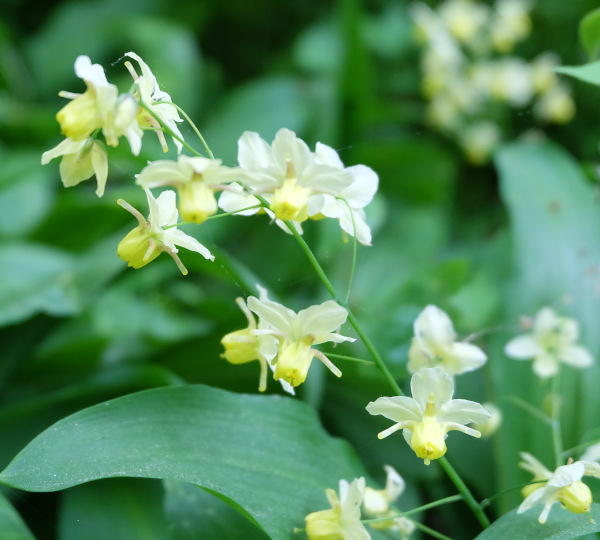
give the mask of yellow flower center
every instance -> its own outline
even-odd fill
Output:
[[[337,504],[335,508],[311,513],[305,517],[306,525],[306,534],[310,540],[342,540],[345,538],[344,533],[339,523],[341,516],[341,508]]]
[[[217,203],[213,192],[202,180],[201,175],[194,175],[194,179],[190,182],[183,183],[178,185],[179,201],[178,207],[181,218],[185,221],[191,222],[199,224],[203,222],[210,216],[216,213],[217,209]]]
[[[274,376],[275,380],[282,379],[293,386],[297,386],[304,382],[313,358],[313,352],[311,348],[311,344],[304,341],[298,341],[290,342],[284,341],[281,345],[279,356],[278,355]]]
[[[286,177],[282,186],[275,190],[270,204],[270,208],[274,213],[277,218],[284,220],[292,220],[300,222],[304,221],[308,219],[307,208],[308,200],[310,196],[310,190],[302,186],[298,185],[296,173],[290,158],[287,158],[287,164]]]
[[[411,445],[417,456],[424,460],[425,465],[429,465],[432,459],[437,459],[443,456],[447,449],[445,442],[445,431],[443,425],[437,421],[435,414],[435,406],[432,393],[429,398],[423,419],[421,422],[415,424],[412,430]]]
[[[258,350],[258,337],[251,334],[251,329],[247,328],[226,334],[221,341],[225,351],[221,356],[233,364],[240,364],[256,360],[260,357]]]
[[[160,255],[161,251],[158,247],[158,243],[149,233],[149,228],[140,225],[135,228],[124,237],[118,245],[117,249],[117,253],[120,258],[129,264],[128,266],[138,269],[144,266],[152,261]],[[151,250],[151,240],[153,245]]]

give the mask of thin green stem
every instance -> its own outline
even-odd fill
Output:
[[[346,199],[342,199],[346,205],[350,214],[352,222],[353,232],[354,230],[353,238],[352,255],[352,259],[351,268],[345,293],[344,298],[345,302],[348,302],[349,297],[354,276],[356,266],[357,252],[357,233],[354,215],[350,206]]]
[[[522,399],[516,396],[503,396],[499,399],[511,402],[541,421],[548,425],[552,425],[552,419],[541,411],[537,409]]]
[[[561,428],[560,419],[560,409],[561,409],[559,388],[559,380],[560,370],[552,379],[552,386],[551,390],[552,394],[551,401],[552,412],[551,410],[552,421],[551,425],[552,429],[552,438],[554,451],[555,455],[556,467],[560,467],[563,463],[562,459],[563,449]]]
[[[329,358],[334,358],[342,360],[351,361],[371,366],[375,365],[376,364],[372,361],[367,360],[354,357],[327,352],[326,356]]]
[[[453,540],[452,538],[445,535],[415,520],[409,520],[419,529],[433,537],[442,540]]]
[[[459,475],[444,456],[438,459],[438,461],[450,479],[454,484],[463,498],[465,502],[478,520],[484,529],[490,526],[490,522],[483,510]]]
[[[482,500],[479,504],[480,508],[484,508],[490,505],[492,501],[499,497],[516,490],[520,490],[524,487],[535,484],[545,484],[548,480],[537,480],[539,481],[526,482],[522,484],[508,488],[498,492],[493,495]]]
[[[177,111],[181,114],[190,125],[195,132],[198,137],[206,150],[210,158],[214,160],[214,155],[205,140],[201,133],[195,124],[185,112],[183,109],[174,103],[165,101],[157,101],[152,104],[155,105],[166,103],[175,107]]]
[[[286,222],[287,226],[302,248],[317,274],[335,301],[347,310],[348,316],[348,321],[353,327],[375,362],[375,363],[397,396],[398,395],[404,395],[398,384],[380,355],[360,325],[358,321],[345,301],[338,298],[336,291],[334,287],[317,260],[309,246],[295,228],[292,223]]]
[[[178,135],[172,131],[148,105],[140,101],[140,106],[144,108],[162,127],[163,132],[178,140],[186,149],[196,156],[200,157],[203,155],[191,146]]]

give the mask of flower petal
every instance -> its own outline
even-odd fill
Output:
[[[593,364],[594,360],[592,356],[588,350],[581,346],[571,345],[573,346],[568,346],[561,349],[558,355],[560,361],[575,367],[582,368],[588,367]]]
[[[540,350],[540,349],[532,334],[527,334],[515,337],[507,343],[504,349],[504,353],[509,357],[520,360],[530,359],[536,356]]]
[[[380,397],[375,401],[370,403],[366,406],[366,410],[372,415],[381,415],[396,422],[411,421],[420,422],[423,417],[424,411],[415,400],[406,396],[395,396],[393,397]]]
[[[414,399],[424,411],[428,400],[431,393],[433,393],[436,410],[440,410],[443,405],[451,400],[454,390],[454,382],[451,376],[439,367],[422,369],[415,373],[411,379],[411,392]]]

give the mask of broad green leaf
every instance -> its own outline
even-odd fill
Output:
[[[589,59],[593,60],[597,58],[600,51],[600,7],[590,12],[581,20],[579,28],[579,35],[580,41],[587,54]]]
[[[175,540],[221,540],[227,538],[242,538],[246,540],[266,540],[268,536],[237,512],[230,506],[214,495],[195,485],[178,481],[170,480],[165,482],[165,511],[169,521],[170,539]]]
[[[0,245],[0,325],[20,322],[40,312],[56,315],[71,315],[77,312],[78,304],[73,285],[73,257],[64,251],[45,245],[29,243]]]
[[[514,510],[502,516],[480,534],[474,540],[529,540],[533,539],[556,540],[570,540],[591,533],[600,532],[600,504],[594,502],[589,513],[580,515],[573,514],[559,505],[554,506],[546,523],[540,524],[537,519],[542,509],[541,505],[521,514],[517,514]]]
[[[131,476],[183,481],[198,485],[214,493],[243,513],[274,539],[288,539],[295,527],[302,527],[307,513],[327,507],[325,488],[337,488],[340,478],[350,480],[364,473],[348,443],[330,437],[324,432],[313,410],[305,404],[290,398],[236,394],[204,386],[185,386],[148,390],[103,403],[67,417],[45,431],[30,443],[0,475],[0,481],[13,487],[31,491],[55,491],[102,478]]]
[[[35,540],[34,537],[25,524],[15,509],[6,497],[0,491],[0,540]]]
[[[554,69],[559,73],[564,74],[594,85],[600,85],[600,61],[597,61],[579,66],[563,66]]]
[[[107,540],[166,540],[168,526],[163,510],[163,490],[159,481],[145,479],[108,479],[74,487],[64,492],[60,509],[59,526],[59,540]]]

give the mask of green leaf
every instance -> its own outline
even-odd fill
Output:
[[[170,480],[165,482],[165,510],[169,519],[170,531],[170,539],[175,540],[220,540],[226,538],[243,538],[247,540],[265,540],[267,536],[230,506],[217,497],[197,486],[187,483]]]
[[[199,485],[212,492],[242,512],[274,539],[289,539],[294,527],[302,527],[304,515],[327,507],[325,488],[337,488],[340,478],[350,480],[364,473],[348,443],[331,438],[324,432],[313,409],[298,401],[277,396],[240,395],[204,386],[186,386],[148,390],[103,403],[67,417],[42,433],[23,450],[0,475],[0,482],[28,491],[54,491],[102,478],[127,476],[179,480]]]
[[[105,540],[109,538],[113,540],[164,540],[167,536],[168,525],[163,512],[163,489],[158,481],[144,479],[109,479],[75,487],[65,492],[62,499],[59,523],[59,540]]]
[[[0,326],[22,321],[40,312],[56,315],[70,315],[77,312],[78,304],[73,285],[73,257],[64,251],[45,245],[29,243],[0,245]]]
[[[600,61],[597,61],[579,66],[564,66],[555,68],[556,72],[573,77],[582,81],[596,85],[600,85]]]
[[[526,512],[519,514],[514,510],[502,516],[480,534],[474,540],[494,540],[498,539],[523,540],[537,539],[552,540],[570,540],[591,533],[600,532],[600,504],[594,502],[589,513],[582,515],[576,515],[558,505],[554,506],[546,523],[540,524],[537,519],[541,510],[541,506],[533,508]]]
[[[600,51],[600,8],[597,8],[589,13],[581,20],[579,28],[579,35],[580,41],[590,60],[597,58]]]
[[[35,540],[34,537],[8,499],[0,491],[0,540]]]

